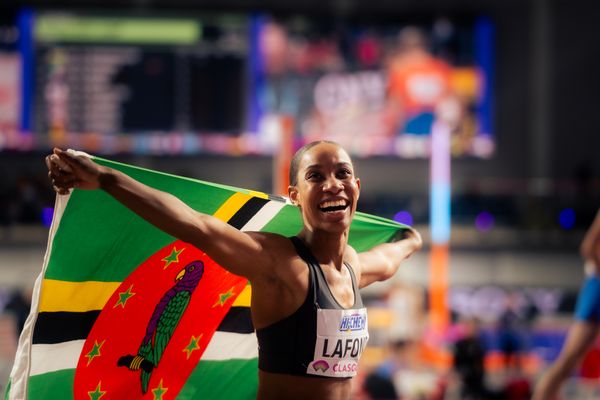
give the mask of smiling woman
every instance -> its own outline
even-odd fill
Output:
[[[352,162],[346,151],[334,142],[314,142],[300,149],[292,160],[289,193],[290,200],[300,208],[304,226],[297,235],[290,238],[267,232],[242,232],[215,217],[197,212],[172,195],[149,187],[116,170],[96,164],[88,158],[57,149],[46,160],[55,191],[63,195],[74,187],[87,190],[102,189],[143,218],[169,234],[202,250],[223,267],[233,273],[246,277],[252,284],[251,313],[259,344],[259,378],[258,399],[303,399],[308,398],[331,399],[349,399],[351,394],[351,378],[356,375],[359,359],[368,339],[367,315],[358,290],[376,281],[388,279],[395,273],[401,262],[421,247],[421,237],[416,231],[409,228],[403,240],[376,246],[368,251],[357,253],[348,243],[350,224],[355,213],[360,191],[360,180],[355,176]],[[143,354],[134,355],[143,362]]]
[[[320,231],[314,224],[318,224],[321,217],[326,222],[335,223],[335,226],[329,228],[338,232],[347,230],[355,212],[360,190],[360,180],[355,177],[352,162],[348,154],[338,145],[332,142],[314,142],[298,150],[291,163],[290,174],[295,174],[290,177],[291,186],[289,187],[288,194],[292,202],[299,206],[302,213],[305,226],[300,236],[307,241],[312,241],[307,236],[324,234],[328,230]],[[316,215],[310,211],[318,211]]]

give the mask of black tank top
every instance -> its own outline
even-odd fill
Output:
[[[306,262],[309,269],[309,283],[306,298],[302,305],[291,315],[266,327],[256,331],[259,348],[259,369],[267,372],[300,375],[307,375],[307,367],[314,357],[317,326],[317,309],[344,309],[333,296],[321,267],[310,251],[298,237],[290,237],[299,256]],[[344,263],[350,273],[354,298],[354,304],[348,309],[355,309],[364,308],[353,270],[349,264]]]

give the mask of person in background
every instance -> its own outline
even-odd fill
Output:
[[[485,387],[485,371],[484,367],[485,349],[480,336],[480,323],[476,318],[471,318],[465,321],[465,331],[464,336],[455,343],[453,355],[453,368],[459,379],[461,386],[460,392],[462,400],[476,400],[485,399],[486,392]]]
[[[522,346],[519,327],[522,318],[517,311],[517,298],[515,293],[510,293],[507,298],[505,311],[500,316],[498,322],[499,348],[504,358],[504,367],[508,370],[511,368],[520,369],[520,363]]]
[[[31,305],[30,296],[26,295],[22,289],[16,288],[11,292],[7,302],[4,308],[4,311],[13,315],[15,319],[16,326],[16,336],[19,336],[23,328],[25,322],[30,310]]]
[[[415,26],[407,26],[399,32],[397,42],[397,52],[389,61],[389,75],[388,92],[389,102],[396,114],[394,120],[396,121],[395,134],[429,135],[435,118],[435,111],[441,101],[447,98],[452,94],[451,85],[451,66],[445,61],[434,56],[429,49],[428,37],[425,32]]]
[[[585,235],[580,248],[581,255],[584,260],[587,277],[580,291],[576,307],[573,323],[569,329],[566,340],[558,357],[541,378],[535,388],[532,400],[550,400],[556,397],[564,381],[573,371],[594,343],[600,331],[600,209]]]

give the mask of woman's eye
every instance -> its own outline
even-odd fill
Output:
[[[342,178],[346,178],[350,176],[351,176],[351,172],[347,170],[342,170],[338,172],[338,177]]]
[[[321,175],[320,174],[315,172],[316,173],[309,173],[307,177],[310,181],[311,180],[319,179]]]

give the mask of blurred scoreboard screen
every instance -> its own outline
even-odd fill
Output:
[[[41,13],[36,16],[34,29],[35,49],[34,129],[38,132],[46,132],[56,140],[65,135],[90,134],[108,135],[186,132],[203,133],[237,134],[243,129],[246,104],[244,97],[245,71],[248,50],[247,19],[241,16],[223,15],[199,17],[118,17],[114,15]]]
[[[354,154],[365,156],[379,155],[409,158],[429,156],[431,128],[438,118],[451,118],[453,123],[452,150],[454,156],[490,157],[494,150],[492,119],[493,77],[493,25],[490,19],[474,15],[458,17],[416,17],[360,19],[333,22],[325,19],[294,17],[265,18],[260,31],[259,40],[265,76],[260,103],[267,126],[270,115],[285,114],[294,116],[295,134],[305,142],[320,139],[330,139],[338,142]]]
[[[314,140],[327,139],[339,142],[353,155],[428,158],[432,125],[440,118],[452,119],[452,155],[486,158],[494,155],[495,141],[493,122],[494,76],[494,23],[478,15],[454,17],[387,17],[330,19],[323,16],[221,13],[81,11],[36,11],[23,12],[18,19],[20,44],[0,54],[0,62],[6,79],[0,81],[0,90],[13,95],[0,97],[0,129],[9,131],[29,149],[68,146],[96,153],[175,154],[272,154],[279,151],[282,134],[291,134],[295,148]]]

